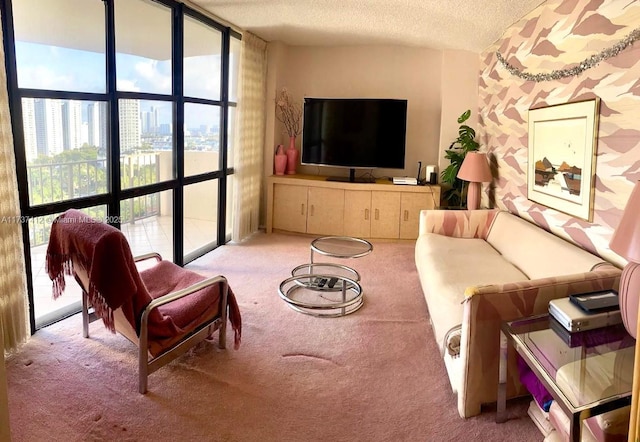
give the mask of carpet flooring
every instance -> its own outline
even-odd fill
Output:
[[[289,276],[292,268],[309,260],[309,236],[258,233],[243,243],[223,246],[187,266],[206,275],[225,274],[237,296],[243,317],[243,340],[239,351],[232,350],[232,333],[228,333],[228,349],[220,350],[213,342],[205,342],[149,377],[149,391],[145,396],[137,393],[137,349],[124,338],[110,333],[98,322],[91,325],[91,339],[82,339],[80,314],[38,331],[7,363],[11,429],[13,441],[194,441],[540,441],[544,439],[526,413],[528,399],[508,402],[509,420],[503,424],[495,424],[495,409],[489,408],[477,417],[461,420],[428,321],[429,314],[421,291],[414,262],[414,242],[375,241],[373,254],[345,262],[360,271],[366,304],[352,315],[340,318],[316,318],[293,311],[276,295],[279,282]]]

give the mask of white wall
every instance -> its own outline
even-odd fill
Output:
[[[441,95],[442,99],[441,108],[440,151],[438,165],[439,172],[448,166],[450,161],[444,159],[444,154],[450,145],[458,136],[458,127],[457,118],[469,108],[472,112],[471,117],[466,124],[478,131],[478,84],[480,68],[480,62],[479,55],[468,51],[450,51],[443,52]],[[481,144],[481,149],[487,148]],[[482,141],[477,137],[478,142]]]

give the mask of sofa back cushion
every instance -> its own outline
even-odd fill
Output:
[[[593,269],[597,265],[606,261],[601,258],[592,254],[569,242],[507,211],[497,213],[486,239],[493,247],[531,279],[535,279],[587,272]]]

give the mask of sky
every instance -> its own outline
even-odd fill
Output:
[[[105,57],[103,53],[92,52],[19,41],[15,43],[19,88],[25,88],[98,93],[106,93]],[[156,60],[128,54],[116,53],[117,87],[119,91],[171,94],[171,60]],[[184,83],[185,95],[215,100],[219,99],[219,75],[214,74],[220,72],[220,57],[216,55],[190,57],[184,60],[185,68]],[[188,127],[195,127],[205,124],[211,125],[210,117],[213,113],[203,111],[203,106],[192,105],[185,108],[185,121]],[[159,123],[171,123],[171,105],[159,106]],[[146,100],[141,103],[141,110],[146,112],[153,103]]]

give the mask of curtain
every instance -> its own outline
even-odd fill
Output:
[[[238,119],[235,151],[233,205],[233,221],[232,240],[240,241],[258,230],[261,188],[263,169],[263,153],[265,137],[266,75],[266,42],[245,31],[242,37],[242,44],[239,80],[239,96],[237,112]]]
[[[6,72],[3,67],[0,71],[0,328],[0,335],[4,340],[4,346],[7,351],[15,350],[19,344],[24,343],[29,335],[26,281],[23,247],[21,229],[21,221],[19,204],[13,140],[8,100]],[[4,66],[5,59],[3,47],[0,45],[0,63]]]

